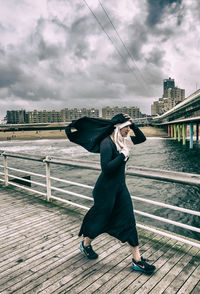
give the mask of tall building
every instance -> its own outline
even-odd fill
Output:
[[[175,87],[175,80],[170,78],[168,79],[163,80],[163,94],[162,98],[159,98],[159,100],[154,102],[151,106],[151,114],[154,115],[160,115],[164,113],[172,108],[185,99],[185,90],[177,87]]]
[[[102,117],[106,119],[110,119],[117,114],[122,113],[128,114],[129,115],[133,118],[138,118],[143,117],[143,115],[140,111],[138,107],[111,107],[107,106],[107,107],[102,108]]]
[[[167,98],[168,96],[167,97],[168,93],[168,89],[170,88],[174,88],[175,86],[175,82],[173,78],[172,80],[170,76],[169,79],[164,79],[163,82],[163,98]]]
[[[6,117],[7,123],[8,124],[20,124],[27,123],[27,118],[26,111],[24,110],[10,110],[12,111],[7,111]]]

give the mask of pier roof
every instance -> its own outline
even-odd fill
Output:
[[[199,293],[200,287],[199,277],[200,273],[199,260],[200,256],[199,249],[172,239],[139,229],[141,251],[144,257],[154,262],[157,268],[155,274],[151,276],[131,271],[131,257],[128,246],[104,234],[94,240],[94,246],[99,254],[99,259],[90,262],[80,253],[78,248],[81,240],[77,235],[84,212],[69,206],[44,201],[36,195],[12,188],[6,188],[0,185],[1,208],[0,219],[1,224],[0,261],[0,293],[49,293],[130,293],[174,293],[195,294]]]

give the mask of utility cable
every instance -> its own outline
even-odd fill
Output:
[[[137,76],[133,71],[133,70],[129,65],[127,62],[127,61],[115,45],[113,41],[106,31],[105,30],[103,26],[96,15],[95,14],[86,1],[87,0],[83,0],[85,4],[88,8],[96,20],[99,25],[110,41],[119,55],[123,60],[126,64],[130,72],[130,73],[134,74],[134,76],[137,80]]]
[[[127,47],[120,36],[117,30],[112,21],[103,5],[100,0],[98,0],[99,3],[101,7],[104,12],[110,23],[117,35],[122,44],[126,51],[128,55],[132,61],[134,65],[138,71],[139,72],[144,84],[145,84],[145,88],[146,86],[146,82],[141,71],[140,70],[137,66],[137,65],[132,55]]]

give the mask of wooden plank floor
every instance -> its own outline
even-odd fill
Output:
[[[77,235],[84,212],[68,207],[46,202],[32,194],[22,191],[0,186],[0,293],[24,293],[88,293],[109,293],[116,294],[120,293],[155,294],[161,293],[170,294],[176,293],[181,294],[195,294],[200,293],[200,256],[199,249],[143,230],[138,230],[140,239],[140,246],[143,256],[156,265],[157,271],[151,276],[132,271],[130,267],[131,263],[131,256],[128,246],[105,234],[97,238],[94,242],[94,248],[99,254],[98,260],[90,261],[85,258],[78,249],[81,239]]]

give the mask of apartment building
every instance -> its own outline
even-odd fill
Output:
[[[76,109],[78,108],[71,109],[66,108],[61,110],[61,121],[70,122],[70,121],[78,119],[85,116],[93,118],[98,118],[99,116],[99,110],[94,108],[88,109],[84,108],[80,109]]]
[[[138,118],[143,117],[143,114],[140,112],[139,107],[111,107],[107,106],[107,107],[102,108],[102,117],[106,119],[110,119],[114,116],[120,113],[124,113],[129,115],[133,118]]]

